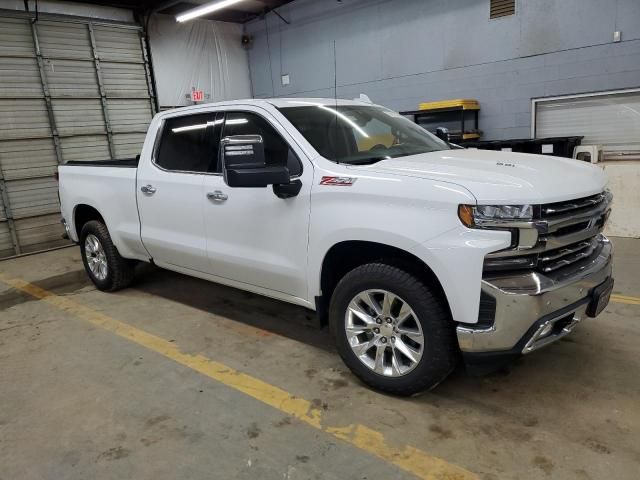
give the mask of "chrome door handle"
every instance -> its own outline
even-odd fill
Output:
[[[216,191],[207,193],[207,198],[210,200],[214,201],[223,202],[227,200],[229,196],[221,191],[217,190]]]
[[[156,188],[151,185],[146,185],[141,187],[141,192],[145,194],[151,195],[155,193],[156,192]]]

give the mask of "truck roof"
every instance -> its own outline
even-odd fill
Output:
[[[340,106],[355,105],[372,105],[370,103],[359,100],[352,100],[329,98],[273,98],[267,99],[265,101],[279,108],[291,107],[309,105],[324,105],[331,106],[336,104]]]
[[[246,99],[232,100],[219,102],[205,103],[161,111],[161,114],[183,111],[198,110],[208,107],[243,105],[248,105],[263,106],[266,104],[279,108],[302,106],[309,105],[323,105],[332,106],[336,105],[343,106],[355,105],[370,106],[373,104],[359,100],[353,100],[326,98],[267,98],[265,99]]]

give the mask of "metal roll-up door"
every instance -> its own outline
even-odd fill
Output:
[[[636,160],[640,159],[640,95],[640,90],[607,92],[548,99],[534,99],[534,110],[535,114],[534,133],[536,138],[563,136],[585,136],[581,144],[603,145],[605,160]]]
[[[154,103],[150,95],[152,89],[145,47],[141,47],[142,38],[139,31],[120,29],[108,26],[96,26],[94,32],[97,50],[100,55],[108,113],[112,131],[113,144],[116,158],[132,157],[138,154],[144,141],[148,126],[154,113]]]
[[[55,171],[58,165],[71,160],[96,160],[133,157],[140,152],[150,120],[155,112],[155,104],[145,44],[141,30],[138,26],[55,16],[40,15],[36,22],[29,14],[2,12],[0,16],[0,258],[64,245],[67,241],[62,239]]]

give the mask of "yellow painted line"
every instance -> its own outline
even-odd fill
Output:
[[[12,287],[50,304],[63,311],[166,357],[289,415],[312,427],[327,433],[385,461],[389,462],[421,479],[428,480],[479,480],[478,475],[414,447],[408,445],[397,447],[389,444],[383,434],[360,424],[353,424],[346,426],[329,426],[324,424],[322,410],[314,407],[310,401],[295,396],[284,390],[210,359],[200,354],[193,355],[182,352],[176,344],[127,324],[65,297],[59,296],[25,281],[0,274],[0,281]]]
[[[611,296],[611,301],[617,303],[627,304],[634,305],[640,305],[640,297],[627,296],[623,295],[613,294]]]

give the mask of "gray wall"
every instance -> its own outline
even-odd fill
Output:
[[[397,110],[416,110],[420,102],[456,98],[477,98],[482,104],[480,124],[485,139],[529,137],[531,98],[636,87],[640,86],[640,0],[517,0],[516,16],[489,20],[489,0],[298,0],[278,10],[292,25],[286,25],[273,14],[247,25],[247,33],[255,38],[249,54],[253,94],[259,98],[274,96],[333,96],[334,72],[333,46],[336,41],[338,97],[353,98],[364,92],[376,102]],[[286,72],[290,75],[291,85],[282,87],[280,76]],[[622,30],[622,42],[613,44],[613,33]]]

